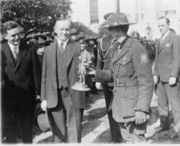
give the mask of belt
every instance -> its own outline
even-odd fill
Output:
[[[121,82],[117,82],[115,79],[115,87],[122,87],[133,86],[137,86],[137,84],[138,86],[137,81],[131,81]]]

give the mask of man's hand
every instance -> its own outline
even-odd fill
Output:
[[[145,122],[146,122],[147,118],[147,114],[143,112],[137,111],[135,113],[135,123],[137,124],[141,124]]]
[[[102,86],[100,82],[96,82],[96,84],[95,85],[97,89],[102,89]]]
[[[86,71],[87,74],[90,75],[96,75],[96,70],[92,68],[88,68]]]
[[[41,107],[43,111],[46,111],[47,109],[47,100],[43,100],[41,103]]]
[[[43,48],[38,48],[37,53],[39,55],[43,55],[44,52],[44,48],[46,47],[41,47]]]
[[[158,76],[153,76],[154,80],[154,84],[157,84],[158,82]]]
[[[169,80],[169,85],[171,86],[176,84],[176,80],[178,80],[174,77],[170,77]]]
[[[36,100],[40,100],[40,95],[36,95]]]

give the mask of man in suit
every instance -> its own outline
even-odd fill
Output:
[[[157,84],[158,108],[159,107],[160,120],[161,122],[160,127],[157,128],[157,132],[159,132],[170,129],[169,128],[169,120],[168,122],[169,114],[169,104],[170,104],[174,120],[173,135],[172,133],[171,138],[175,138],[178,134],[176,133],[180,132],[180,97],[179,93],[180,87],[179,79],[180,67],[180,39],[174,32],[170,31],[169,27],[170,23],[169,19],[166,17],[160,17],[158,20],[158,25],[160,32],[162,36],[159,42],[158,46],[156,50],[155,68],[154,79],[154,83]]]
[[[102,85],[105,98],[106,106],[109,122],[110,130],[111,134],[111,138],[112,142],[117,143],[122,141],[121,133],[119,127],[118,128],[118,123],[113,119],[112,114],[112,109],[110,109],[111,103],[113,99],[113,82],[103,82],[101,83]],[[114,40],[110,34],[108,33],[109,34],[104,34],[100,40],[99,39],[98,51],[98,55],[96,69],[109,69],[111,60],[113,55],[113,50],[114,52],[112,45]],[[106,16],[107,17],[113,13],[109,13],[104,16],[104,18],[107,20]],[[100,83],[98,82],[95,84],[98,86],[100,86]]]
[[[110,16],[107,20],[101,27],[105,27],[109,29],[111,36],[116,40],[113,44],[114,49],[115,49],[111,60],[111,64],[109,69],[103,70],[99,70],[88,72],[91,74],[95,74],[95,81],[113,81],[114,86],[113,90],[114,96],[112,103],[112,115],[116,122],[118,122],[123,139],[125,143],[129,143],[144,142],[146,141],[144,134],[145,134],[147,117],[148,114],[153,93],[153,79],[151,65],[146,49],[138,42],[128,36],[127,33],[130,24],[127,19],[126,15],[123,13],[117,13]]]
[[[41,94],[42,101],[41,106],[43,110],[47,110],[52,132],[53,132],[55,138],[55,142],[81,142],[81,125],[85,103],[85,97],[84,92],[79,92],[70,88],[79,80],[78,71],[78,67],[79,61],[78,57],[81,49],[80,44],[69,39],[70,37],[71,22],[68,20],[57,20],[54,27],[54,31],[56,35],[54,42],[49,46],[45,49],[43,61],[42,75]]]
[[[17,22],[13,21],[8,21],[3,24],[3,36],[8,41],[2,44],[1,53],[1,62],[2,88],[2,124],[3,142],[8,143],[17,143],[19,138],[24,143],[32,143],[32,129],[34,114],[35,103],[36,99],[40,94],[40,68],[38,60],[38,57],[36,53],[36,49],[28,45],[22,38],[22,28]]]

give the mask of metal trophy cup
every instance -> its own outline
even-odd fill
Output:
[[[79,81],[74,84],[71,88],[75,90],[82,91],[88,91],[91,89],[86,85],[85,81],[86,69],[89,68],[89,67],[92,62],[93,55],[85,49],[84,45],[82,48],[82,51],[79,57],[80,62],[78,67]]]

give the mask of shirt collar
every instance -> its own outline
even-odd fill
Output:
[[[20,52],[19,51],[19,45],[15,46],[8,42],[8,44],[10,48],[10,49],[13,53],[15,50],[14,50],[16,46],[16,53]]]
[[[122,36],[118,38],[117,41],[117,42],[121,44],[126,38],[128,36]]]
[[[57,39],[59,45],[60,47],[63,42],[63,50],[66,48],[67,44],[69,41],[69,39],[68,39],[65,41],[63,41],[59,39]]]

